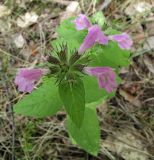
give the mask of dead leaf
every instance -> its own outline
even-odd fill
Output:
[[[142,13],[146,11],[150,11],[152,7],[152,5],[148,3],[143,1],[141,2],[134,3],[134,1],[132,1],[125,10],[125,14],[131,16],[132,17],[137,15],[138,14]]]
[[[140,2],[136,4],[135,3],[134,8],[135,8],[137,12],[142,13],[146,11],[150,11],[152,7],[149,3],[145,2]]]
[[[25,28],[35,23],[37,23],[38,17],[38,15],[34,12],[27,12],[26,14],[22,16],[17,18],[17,25],[22,28]]]
[[[81,9],[79,3],[77,1],[73,1],[66,7],[66,11],[62,12],[60,18],[61,16],[60,21],[62,21],[68,18],[73,16],[77,16],[81,11]]]
[[[15,40],[13,40],[17,48],[22,48],[23,47],[25,43],[25,39],[23,38],[22,34],[16,34],[13,39]]]
[[[0,6],[0,18],[1,18],[10,14],[11,13],[11,9],[10,11],[7,6],[1,5]]]
[[[111,0],[105,0],[101,6],[100,5],[99,10],[103,10],[109,6],[109,4],[113,1]]]
[[[150,72],[154,74],[154,57],[150,57],[146,55],[147,56],[144,56],[143,60],[145,64],[149,70]]]
[[[143,49],[148,51],[154,49],[154,36],[150,37],[148,37],[145,44],[144,43]]]
[[[0,32],[5,34],[6,33],[11,29],[11,20],[9,19],[4,19],[6,20],[0,19]]]
[[[141,107],[141,103],[137,96],[135,96],[131,94],[125,90],[121,88],[119,90],[119,94],[124,97],[124,99],[128,101],[132,104],[136,106]],[[131,91],[134,92],[134,90]],[[134,87],[134,89],[135,89],[135,88]]]
[[[126,160],[148,160],[148,153],[141,141],[137,138],[139,137],[133,136],[135,135],[131,133],[130,130],[126,129],[119,131],[114,131],[114,136],[110,135],[104,140],[103,139],[101,145],[102,151],[104,147],[105,148],[108,150],[118,154],[119,155]]]
[[[27,2],[31,2],[33,0],[16,0],[16,4],[20,7],[26,9],[26,4]]]
[[[153,15],[153,20],[152,21],[147,23],[146,25],[146,29],[148,33],[149,36],[154,36],[154,17]]]

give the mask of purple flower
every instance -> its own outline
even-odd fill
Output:
[[[79,53],[81,54],[82,53],[87,49],[91,47],[96,43],[102,44],[104,45],[108,44],[108,37],[105,36],[104,33],[103,33],[98,25],[94,25],[92,26],[88,29],[88,33],[84,40],[79,49]]]
[[[20,69],[16,76],[15,81],[14,81],[17,86],[18,86],[18,90],[23,92],[27,92],[31,93],[34,88],[34,82],[38,81],[43,75],[43,70],[41,69],[28,69],[24,68],[26,69],[22,68],[24,69]]]
[[[105,88],[108,93],[109,93],[115,90],[117,86],[116,83],[116,75],[114,71],[113,72],[112,68],[108,67],[85,67],[84,70],[84,72],[92,76],[93,76],[97,77],[99,85],[99,88]]]
[[[90,27],[91,26],[90,22],[86,16],[87,15],[81,14],[73,21],[75,23],[77,31],[78,30],[82,30]]]
[[[130,49],[133,43],[133,42],[130,37],[127,33],[123,33],[121,34],[120,34],[109,36],[110,39],[115,41],[118,42],[119,47],[123,49]]]

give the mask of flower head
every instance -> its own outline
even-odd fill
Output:
[[[26,69],[22,68],[24,69],[20,69],[15,79],[15,83],[18,87],[18,90],[23,92],[27,92],[31,93],[34,88],[34,82],[38,81],[42,76],[43,74],[43,70],[41,69],[28,69],[24,68]]]
[[[108,44],[108,37],[105,36],[104,33],[103,33],[98,25],[94,25],[92,26],[88,29],[88,33],[84,40],[79,49],[79,53],[81,54],[82,53],[87,49],[91,47],[96,43],[102,44],[104,45]]]
[[[109,36],[110,39],[115,41],[118,42],[119,47],[123,49],[130,49],[133,43],[130,37],[127,33],[124,33],[120,34]]]
[[[91,26],[90,22],[86,16],[87,15],[81,14],[73,21],[75,23],[77,31],[78,30],[82,30],[90,27]]]
[[[85,67],[84,70],[84,72],[92,76],[94,76],[98,79],[99,87],[100,88],[105,88],[108,93],[109,93],[115,90],[117,86],[116,83],[116,75],[114,71],[113,72],[112,68],[108,67]]]

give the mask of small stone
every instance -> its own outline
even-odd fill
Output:
[[[61,16],[60,21],[62,21],[71,17],[76,16],[81,13],[81,9],[79,3],[75,1],[74,1],[70,2],[70,4],[66,7],[66,11],[62,12],[60,16],[60,18]]]
[[[139,2],[141,3],[136,3],[138,4],[134,5],[134,9],[135,8],[137,12],[142,13],[146,11],[150,11],[152,6],[148,3],[146,2]]]
[[[25,39],[23,38],[22,34],[18,34],[14,36],[14,44],[15,44],[17,48],[22,48],[23,47],[25,43]]]
[[[72,2],[67,6],[66,11],[69,12],[77,12],[81,10],[78,2],[74,1]]]

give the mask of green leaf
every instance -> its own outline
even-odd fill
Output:
[[[97,12],[92,16],[92,23],[97,24],[101,27],[103,27],[106,21],[105,17],[101,11]]]
[[[85,99],[86,103],[89,103],[98,101],[100,99],[104,99],[104,100],[110,97],[112,97],[116,94],[114,92],[109,94],[110,93],[107,93],[105,89],[100,89],[96,78],[91,76],[86,76],[86,74],[83,78],[83,80],[85,91]]]
[[[77,128],[69,117],[68,118],[66,123],[66,127],[70,136],[73,140],[74,143],[78,144],[81,148],[85,150],[89,153],[93,155],[97,156],[99,150],[100,142],[100,131],[99,124],[96,112],[96,110],[88,107],[86,106],[85,110],[85,114],[82,126],[80,127],[82,128]]]
[[[71,52],[78,48],[78,43],[77,43],[75,39],[75,41],[73,40],[69,42],[69,39],[68,41],[61,37],[57,39],[52,41],[51,44],[53,48],[55,51],[59,51],[60,52],[62,48],[61,48],[63,44],[66,44],[67,46],[67,53],[68,57],[72,57],[71,56],[73,52]],[[53,50],[52,55],[53,55],[57,57],[57,52],[56,54]]]
[[[64,104],[66,110],[69,115],[74,123],[75,123],[77,127],[80,127],[83,121],[84,116],[85,104],[85,92],[83,82],[79,79],[76,80],[72,82],[66,81],[61,82],[59,86],[59,93],[62,100]]]
[[[105,34],[110,35],[121,34],[121,32],[117,30],[112,28],[113,27],[108,27],[104,32]]]
[[[85,30],[80,30],[80,31],[76,29],[74,23],[72,22],[74,19],[75,18],[70,18],[66,20],[65,20],[62,22],[57,30],[58,33],[60,37],[62,37],[66,40],[68,41],[70,39],[76,39],[76,41],[79,41],[77,42],[82,43],[82,39],[84,38],[87,33],[87,31]]]
[[[61,49],[62,44],[66,44],[65,40],[62,38],[58,38],[56,39],[52,41],[51,40],[51,44],[53,48],[53,49],[57,51],[57,50],[60,51]]]
[[[87,30],[80,30],[82,31],[76,30],[74,23],[72,22],[74,19],[75,18],[71,18],[66,20],[65,20],[62,22],[57,30],[59,37],[60,38],[67,43],[68,46],[70,50],[78,49],[82,43],[87,33]]]
[[[115,42],[110,41],[108,45],[106,46],[102,46],[98,45],[94,46],[90,52],[90,57],[92,60],[90,65],[93,66],[109,66],[114,68],[118,68],[124,66],[128,66],[129,64],[129,62],[130,52],[126,50],[119,48],[118,44]]]
[[[30,94],[25,97],[20,101],[16,104],[14,105],[14,109],[15,113],[22,114],[26,116],[40,117],[44,117],[53,115],[55,113],[62,108],[62,103],[59,96],[58,92],[58,88],[55,83],[55,80],[52,78],[48,79],[36,90],[35,90]]]
[[[94,109],[99,108],[100,105],[104,103],[103,102],[107,99],[102,98],[94,102],[88,103],[85,105],[88,106],[90,108]]]

